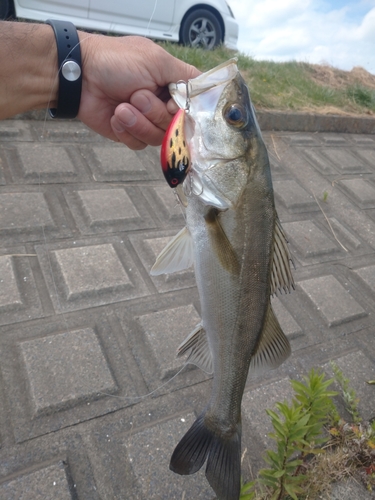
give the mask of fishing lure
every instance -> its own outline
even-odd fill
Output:
[[[185,109],[179,109],[170,124],[167,130],[162,143],[160,159],[163,173],[170,187],[174,188],[183,183],[190,168],[190,160],[189,151],[186,144],[184,130]]]

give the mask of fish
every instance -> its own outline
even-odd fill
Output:
[[[275,206],[269,159],[246,84],[234,60],[232,59],[185,83],[170,84],[170,93],[180,108],[185,110],[183,115],[185,146],[188,150],[189,168],[183,181],[175,187],[185,211],[186,225],[158,256],[150,275],[176,272],[194,266],[201,307],[201,321],[178,348],[178,356],[188,355],[187,361],[213,375],[212,390],[207,404],[192,426],[177,444],[170,461],[170,469],[179,475],[189,475],[198,471],[206,462],[206,478],[220,500],[237,500],[240,494],[241,482],[241,403],[248,375],[255,376],[265,369],[278,367],[291,353],[290,345],[272,309],[271,296],[281,292],[289,292],[295,287],[291,268],[292,258]],[[182,157],[187,153],[182,150],[177,153]]]

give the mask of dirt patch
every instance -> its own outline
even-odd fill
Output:
[[[335,68],[328,65],[316,65],[309,64],[308,67],[312,79],[317,83],[331,87],[335,89],[340,89],[358,85],[370,88],[375,90],[375,76],[363,68],[359,66],[354,67],[351,71],[346,71]]]

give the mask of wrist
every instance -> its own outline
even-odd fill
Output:
[[[58,83],[57,74],[58,69],[57,60],[57,51],[53,31],[48,25],[2,21],[0,25],[0,59],[2,63],[0,70],[0,120],[28,110],[46,108],[57,104]]]
[[[75,118],[78,114],[80,105],[82,86],[82,70],[80,42],[76,28],[72,23],[60,20],[48,19],[45,24],[50,25],[54,32],[56,42],[58,58],[58,78],[59,86],[57,107],[49,107],[50,115],[54,118]]]

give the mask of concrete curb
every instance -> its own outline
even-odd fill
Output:
[[[261,130],[266,131],[305,132],[322,132],[341,133],[364,134],[375,134],[375,117],[327,115],[300,113],[296,112],[292,113],[281,111],[270,111],[258,110],[256,113]],[[47,115],[47,120],[51,119],[48,113],[44,110],[37,110],[18,115],[14,118],[18,119],[45,120]]]
[[[326,132],[341,133],[364,134],[375,134],[375,118],[371,117],[353,116],[326,115],[299,113],[292,113],[276,111],[264,111],[258,110],[257,117],[261,130],[268,131],[303,132]]]

